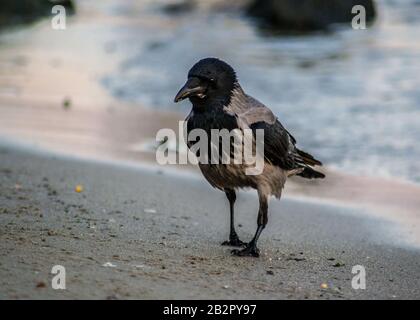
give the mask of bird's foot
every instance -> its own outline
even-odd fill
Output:
[[[237,235],[236,236],[230,237],[229,241],[225,241],[220,245],[225,246],[227,246],[242,247],[247,245],[248,244],[244,242],[239,239]]]
[[[254,245],[252,244],[248,244],[244,249],[240,250],[236,249],[231,251],[231,254],[237,256],[246,256],[259,257],[260,252],[258,248]]]

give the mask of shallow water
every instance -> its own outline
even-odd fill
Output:
[[[178,110],[186,114],[190,107],[188,102],[178,105],[172,104],[173,97],[186,78],[187,71],[196,60],[209,56],[220,57],[234,66],[244,89],[273,109],[281,121],[296,137],[300,146],[318,157],[327,165],[355,174],[395,177],[420,182],[420,37],[420,0],[378,1],[379,18],[373,27],[367,30],[353,30],[345,25],[340,31],[302,36],[268,35],[257,28],[255,22],[234,11],[222,12],[199,10],[176,16],[167,16],[159,9],[160,3],[149,2],[134,9],[121,6],[112,9],[118,15],[132,15],[150,23],[121,27],[113,45],[125,58],[118,71],[103,78],[102,82],[115,96],[156,108]]]

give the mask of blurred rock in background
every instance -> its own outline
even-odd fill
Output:
[[[376,13],[376,8],[373,0],[253,0],[247,8],[247,13],[252,16],[259,18],[263,24],[272,27],[287,31],[300,31],[323,30],[328,29],[332,24],[341,23],[350,23],[355,15],[351,13],[353,6],[358,5],[364,6],[366,10],[366,22],[369,23],[375,19]]]
[[[177,15],[192,12],[190,11],[194,10],[197,4],[194,0],[184,0],[182,1],[171,2],[166,4],[162,6],[162,8],[165,13],[171,15]]]

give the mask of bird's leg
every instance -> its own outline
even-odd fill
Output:
[[[248,256],[259,257],[259,250],[257,247],[257,242],[263,229],[264,229],[267,223],[268,219],[267,213],[268,211],[268,196],[259,191],[259,200],[260,204],[259,209],[257,223],[258,226],[255,234],[253,239],[247,245],[244,249],[240,250],[232,250],[231,254],[238,256]]]
[[[236,200],[236,194],[234,190],[230,189],[226,189],[225,192],[230,204],[230,228],[229,241],[226,241],[222,243],[222,245],[231,246],[243,246],[247,244],[243,242],[239,239],[239,238],[235,230],[234,221],[234,204]]]

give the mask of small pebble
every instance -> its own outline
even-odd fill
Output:
[[[116,267],[116,265],[111,263],[112,262],[107,262],[102,265],[104,267]]]
[[[156,210],[151,208],[146,208],[148,209],[144,209],[144,212],[147,213],[156,213]]]

